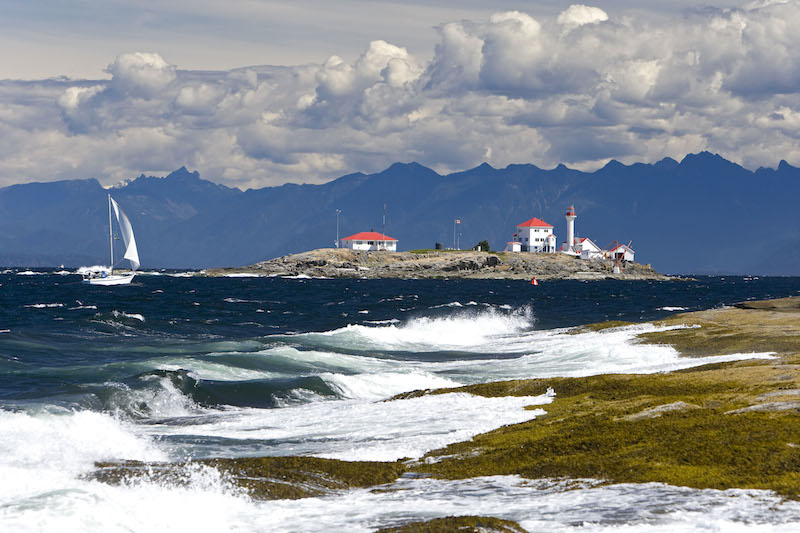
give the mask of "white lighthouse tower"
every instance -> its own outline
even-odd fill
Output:
[[[574,237],[574,222],[577,217],[574,207],[575,206],[571,206],[567,209],[565,217],[567,222],[567,228],[566,245],[564,249],[565,252],[570,252],[574,251],[575,244]]]

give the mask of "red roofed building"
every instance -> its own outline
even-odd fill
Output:
[[[629,246],[620,244],[608,250],[608,253],[612,259],[619,261],[634,261],[635,253]]]
[[[534,217],[516,226],[518,231],[515,235],[515,241],[510,242],[506,247],[506,251],[539,252],[549,252],[551,253],[556,251],[556,239],[553,233],[553,226],[538,218]]]
[[[594,259],[603,257],[603,250],[588,238],[574,238],[574,251],[579,254],[582,259]]]
[[[370,251],[375,251],[382,250],[396,252],[398,240],[374,231],[368,232],[361,232],[342,239],[341,238],[342,247],[355,250]]]

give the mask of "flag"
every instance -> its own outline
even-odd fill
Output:
[[[460,224],[461,222],[461,220],[460,219],[456,219],[455,222],[456,224]]]

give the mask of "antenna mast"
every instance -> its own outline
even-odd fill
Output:
[[[109,224],[109,229],[110,251],[110,270],[109,275],[113,274],[113,268],[114,264],[113,255],[113,250],[114,244],[113,239],[112,216],[111,211],[112,209],[110,193],[108,195],[108,202]]]

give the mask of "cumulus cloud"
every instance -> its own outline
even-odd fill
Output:
[[[99,177],[109,184],[142,173],[166,173],[182,165],[200,169],[204,176],[239,187],[258,187],[291,181],[319,183],[352,171],[379,171],[393,162],[415,160],[446,173],[487,162],[497,167],[525,161],[546,167],[562,163],[584,169],[597,168],[613,157],[624,162],[651,161],[708,149],[748,166],[773,165],[782,158],[800,166],[800,33],[793,30],[800,21],[800,0],[762,1],[741,9],[703,9],[675,18],[613,18],[597,7],[575,4],[552,18],[521,11],[500,12],[484,20],[436,21],[439,40],[429,59],[415,56],[401,43],[374,40],[352,62],[332,54],[321,64],[252,67],[224,72],[182,70],[154,51],[120,54],[108,67],[109,80],[0,81],[0,185],[35,179]]]
[[[117,57],[115,61],[108,66],[107,70],[112,76],[110,87],[115,89],[124,94],[137,97],[150,98],[162,91],[175,80],[175,66],[169,64],[157,53],[136,52],[123,54]]]
[[[578,4],[574,4],[557,16],[557,23],[569,28],[577,27],[587,24],[593,24],[609,20],[607,13],[600,8]]]

